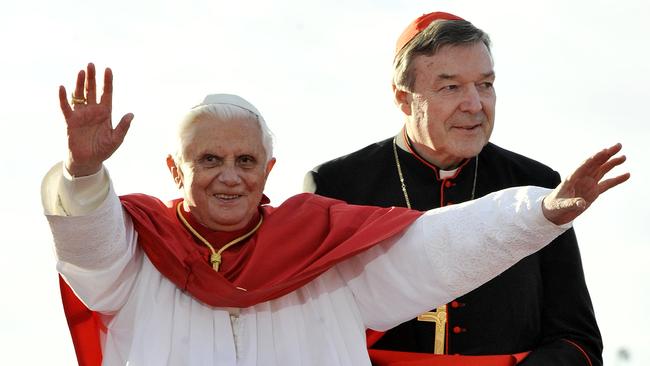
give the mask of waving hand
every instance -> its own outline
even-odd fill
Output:
[[[84,176],[93,174],[100,170],[103,162],[111,156],[122,143],[133,118],[133,114],[129,113],[123,116],[114,129],[112,123],[112,95],[113,89],[112,72],[108,67],[104,74],[104,89],[99,102],[97,102],[95,72],[94,64],[89,63],[86,71],[82,70],[78,73],[75,90],[72,96],[72,103],[68,103],[65,86],[59,86],[59,94],[60,106],[67,125],[68,145],[69,153],[66,163],[67,170],[74,176]]]
[[[552,191],[543,201],[543,211],[546,218],[556,224],[564,224],[574,219],[587,209],[602,193],[626,181],[630,176],[629,172],[609,179],[603,179],[605,175],[615,167],[622,164],[627,158],[623,155],[614,157],[622,148],[622,144],[617,144],[609,148],[604,149],[589,158]]]

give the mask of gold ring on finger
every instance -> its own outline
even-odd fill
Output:
[[[76,97],[73,92],[73,94],[71,96],[71,104],[75,105],[78,104],[85,104],[87,101],[88,100],[84,97]]]

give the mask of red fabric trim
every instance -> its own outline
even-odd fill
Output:
[[[100,334],[105,328],[100,319],[99,314],[90,310],[80,301],[72,290],[59,274],[59,283],[63,306],[79,366],[99,366],[102,360],[102,356],[100,340]]]
[[[564,341],[572,345],[578,349],[582,354],[585,358],[589,366],[593,366],[591,361],[590,358],[586,352],[580,345],[575,342],[568,339],[561,339]]]
[[[369,329],[366,329],[366,334],[367,348],[371,348],[374,344],[382,338],[385,333],[386,332],[382,332]]]
[[[530,352],[522,352],[520,353],[515,354],[511,355],[516,359],[516,364],[522,363],[524,359],[528,356]]]
[[[407,148],[412,155],[425,165],[432,169],[435,173],[438,180],[440,179],[438,168],[434,165],[430,163],[423,158],[418,154],[416,153],[414,148],[412,147],[411,142],[407,134],[405,126],[402,130],[403,136],[404,141]]]
[[[520,362],[527,356],[529,352],[515,354],[497,355],[479,355],[475,356],[461,355],[439,355],[409,352],[405,352],[382,350],[374,350],[369,350],[369,354],[373,365],[378,366],[513,366]]]
[[[440,186],[440,202],[439,207],[445,207],[444,197],[445,199],[444,190],[444,180],[443,182]]]

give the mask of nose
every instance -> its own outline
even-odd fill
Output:
[[[480,112],[482,109],[482,104],[479,92],[475,84],[471,84],[466,87],[462,96],[463,99],[460,104],[460,110],[464,112],[472,113],[472,114]]]
[[[219,182],[229,186],[233,186],[238,184],[241,182],[241,178],[237,171],[236,167],[226,165],[221,172],[218,177]]]

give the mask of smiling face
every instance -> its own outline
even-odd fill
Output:
[[[414,144],[416,151],[429,161],[441,168],[454,168],[464,159],[477,155],[489,140],[494,124],[496,95],[493,85],[495,77],[492,58],[488,49],[481,41],[469,45],[443,46],[432,56],[421,55],[414,58],[412,67],[415,77],[415,83],[411,92],[394,88],[396,101],[406,116],[406,127],[408,135]]]
[[[184,208],[192,214],[194,218],[211,230],[232,231],[244,228],[256,214],[262,197],[266,180],[276,160],[271,158],[267,163],[265,150],[263,146],[261,129],[253,117],[239,117],[224,120],[202,114],[188,127],[183,135],[182,150],[182,161],[176,162],[168,156],[168,165],[177,185],[184,193]]]

